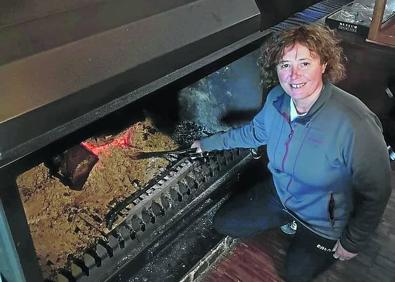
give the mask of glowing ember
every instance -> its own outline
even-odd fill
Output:
[[[117,147],[125,148],[131,146],[131,138],[132,134],[130,129],[113,139],[111,142],[104,144],[99,145],[88,142],[81,142],[81,143],[85,148],[89,150],[97,156],[110,148]]]

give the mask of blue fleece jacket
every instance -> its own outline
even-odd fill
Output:
[[[318,235],[335,240],[340,238],[343,247],[352,252],[359,252],[379,222],[391,192],[389,158],[379,119],[357,98],[326,81],[319,97],[307,114],[290,121],[290,98],[279,85],[269,93],[263,108],[251,122],[240,128],[232,129],[224,133],[220,133],[201,140],[202,150],[207,151],[240,148],[251,148],[267,144],[268,167],[272,174],[276,189],[285,209]]]

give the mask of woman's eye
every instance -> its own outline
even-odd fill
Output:
[[[305,67],[309,66],[311,64],[308,62],[302,62],[302,66]]]
[[[290,67],[290,64],[284,63],[285,64],[280,64],[280,68],[282,69],[286,69]]]

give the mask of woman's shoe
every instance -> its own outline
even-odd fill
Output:
[[[297,229],[297,225],[296,221],[293,221],[291,222],[281,226],[280,228],[282,232],[288,235],[293,235],[295,234]]]

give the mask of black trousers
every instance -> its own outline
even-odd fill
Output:
[[[219,233],[239,238],[251,237],[264,231],[269,229],[276,228],[293,220],[291,216],[285,212],[275,190],[273,183],[269,180],[255,185],[248,190],[234,195],[226,202],[222,206],[217,212],[214,218],[214,227]],[[299,224],[296,234],[293,237],[287,252],[285,267],[285,279],[289,282],[301,282],[310,281],[320,273],[327,269],[334,261],[332,249],[337,241],[327,239],[320,236]]]

